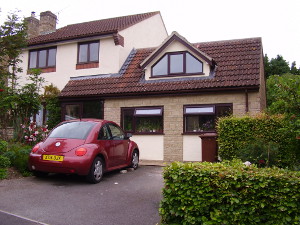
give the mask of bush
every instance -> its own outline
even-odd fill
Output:
[[[2,154],[7,151],[8,143],[6,141],[2,140],[0,140],[0,154]]]
[[[0,168],[6,168],[10,167],[11,161],[10,163],[10,159],[2,155],[0,155]]]
[[[10,159],[11,163],[11,165],[15,167],[23,176],[28,176],[31,174],[28,169],[28,164],[29,154],[31,150],[31,146],[24,145],[17,143],[13,144],[10,144],[9,147],[9,151],[6,152],[2,155]]]
[[[5,179],[6,179],[8,175],[6,167],[4,170],[4,168],[0,168],[0,180]]]
[[[278,148],[275,159],[272,163],[277,166],[285,168],[295,169],[300,164],[298,155],[300,154],[298,150],[300,147],[299,142],[296,138],[296,132],[289,119],[282,115],[274,115],[270,116],[265,114],[261,114],[254,117],[247,116],[241,117],[232,117],[220,118],[217,125],[219,150],[220,157],[224,160],[229,160],[241,156],[247,148],[251,151],[248,147],[254,147],[255,143],[272,146],[273,149]],[[262,160],[269,160],[266,158],[262,158]]]
[[[162,224],[259,224],[300,224],[300,172],[294,172],[287,170],[276,168],[258,168],[252,165],[248,167],[243,165],[241,161],[233,161],[235,162],[211,163],[173,163],[164,169],[164,177],[165,185],[163,191],[163,199],[161,202],[159,211],[162,219]]]

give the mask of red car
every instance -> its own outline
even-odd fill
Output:
[[[76,174],[86,176],[88,181],[92,183],[98,183],[102,179],[104,172],[110,171],[127,167],[138,168],[139,158],[139,150],[137,144],[129,139],[130,134],[126,135],[122,129],[115,123],[110,121],[94,119],[81,119],[62,122],[52,130],[48,137],[42,142],[33,147],[29,157],[29,169],[37,176],[43,176],[49,173],[55,173]]]

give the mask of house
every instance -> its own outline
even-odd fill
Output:
[[[118,73],[106,75],[95,75],[80,77],[72,77],[62,91],[60,97],[63,109],[63,119],[89,117],[94,110],[103,112],[103,118],[119,122],[126,132],[134,134],[132,139],[137,142],[140,148],[140,158],[144,160],[159,161],[204,161],[206,152],[206,141],[203,134],[215,134],[215,122],[218,117],[231,114],[238,115],[258,113],[266,107],[265,80],[263,63],[262,38],[253,38],[222,41],[191,43],[175,31],[158,46],[149,48],[136,48],[131,51]],[[102,102],[97,109],[92,102]]]
[[[218,117],[231,114],[238,115],[258,113],[265,108],[266,104],[262,43],[261,38],[254,38],[208,42],[191,43],[175,31],[168,36],[163,22],[159,12],[153,12],[70,25],[56,30],[56,16],[49,11],[41,13],[39,21],[34,14],[28,19],[30,33],[29,46],[22,54],[24,73],[25,78],[29,68],[41,68],[43,77],[50,83],[54,84],[62,90],[60,97],[62,109],[62,120],[91,117],[112,120],[120,124],[126,132],[134,134],[132,139],[137,142],[140,148],[140,159],[161,162],[166,161],[205,161],[210,144],[207,140],[215,135],[215,122]]]
[[[37,68],[42,69],[42,76],[47,81],[46,85],[54,84],[61,90],[67,83],[71,77],[77,77],[89,75],[110,74],[117,74],[133,48],[154,47],[160,44],[168,35],[162,19],[160,12],[151,12],[147,13],[93,21],[69,25],[56,30],[57,16],[50,11],[40,12],[40,19],[37,19],[34,12],[26,19],[28,26],[28,46],[21,55],[23,72],[18,75],[21,77],[20,84],[27,83],[26,76],[29,70]]]

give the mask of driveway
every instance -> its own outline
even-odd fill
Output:
[[[162,167],[150,166],[140,166],[138,170],[125,173],[124,174],[117,171],[106,174],[103,179],[99,184],[87,184],[84,178],[76,176],[58,175],[51,175],[46,178],[38,178],[32,177],[17,179],[0,181],[0,225],[23,224],[34,225],[39,224],[62,225],[81,225],[85,224],[94,225],[130,225],[134,224],[143,225],[154,225],[160,222],[160,218],[158,214],[159,203],[162,197],[161,190],[163,186],[162,171]]]

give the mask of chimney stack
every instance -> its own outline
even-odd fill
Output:
[[[56,26],[57,16],[51,12],[49,11],[44,12],[40,13],[40,17],[39,32],[42,36],[42,34],[47,34],[55,31],[56,30]]]
[[[38,20],[35,16],[35,12],[31,12],[31,16],[24,19],[27,23],[28,29],[28,37],[29,39],[37,36],[40,35],[47,34],[56,31],[56,26],[57,16],[50,11],[47,11],[40,13],[40,20]]]
[[[36,17],[35,19],[35,12],[32,12],[30,17],[25,18],[25,20],[27,24],[28,30],[27,32],[28,38],[31,38],[39,35],[39,21]]]

